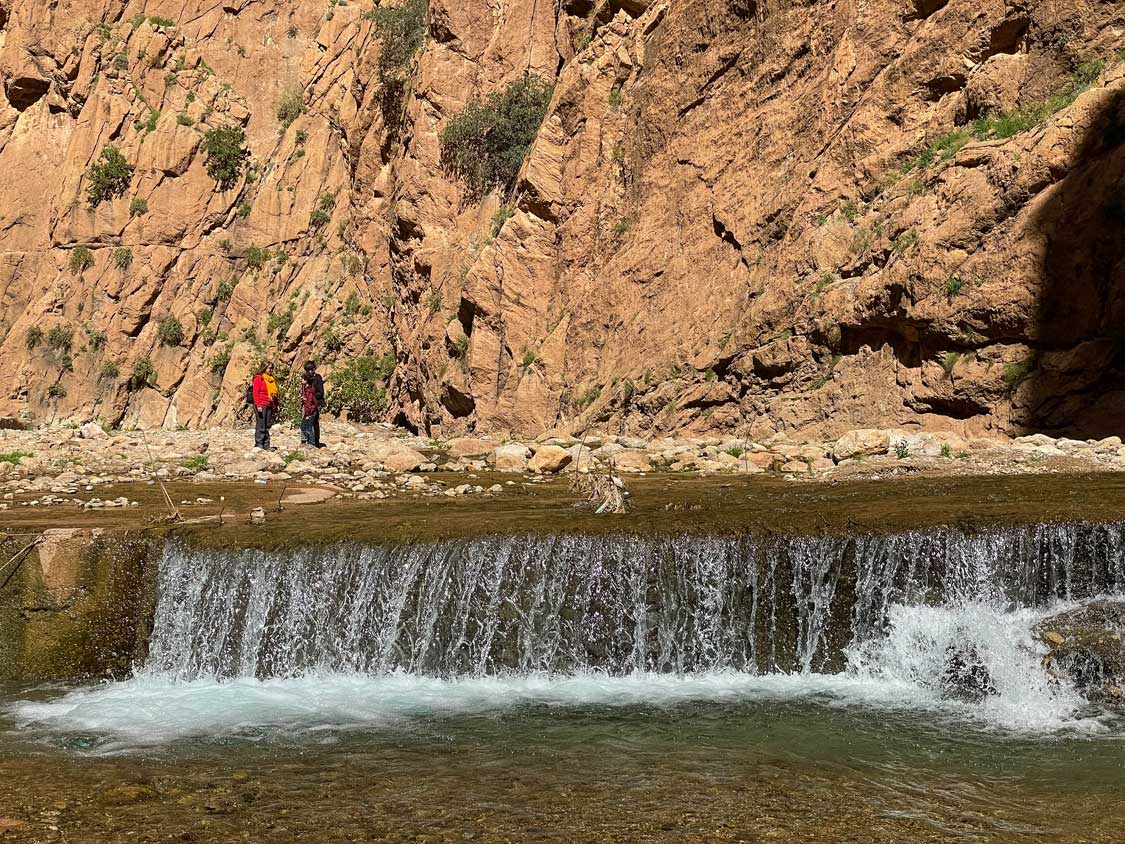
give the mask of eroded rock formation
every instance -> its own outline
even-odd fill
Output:
[[[227,422],[239,412],[251,362],[264,352],[288,363],[316,354],[327,368],[364,353],[395,355],[385,417],[438,437],[485,430],[535,435],[551,429],[832,436],[860,427],[956,427],[966,434],[1041,429],[1096,437],[1118,432],[1125,413],[1123,370],[1125,195],[1125,12],[1118,3],[1041,0],[560,0],[429,0],[425,42],[411,64],[401,125],[386,126],[378,63],[382,40],[366,4],[345,0],[186,0],[0,0],[0,354],[0,413],[166,427]],[[550,109],[514,188],[473,201],[441,164],[440,132],[454,113],[530,71],[555,83]],[[207,127],[244,125],[252,158],[248,177],[221,191],[207,172],[200,142]],[[88,210],[88,169],[110,143],[135,167],[126,193]],[[271,253],[262,267],[247,266],[250,247]],[[168,315],[180,322],[182,337],[158,330]]]

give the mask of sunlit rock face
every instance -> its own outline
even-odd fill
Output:
[[[1097,437],[1114,434],[1125,411],[1119,336],[1125,317],[1120,271],[1121,69],[1115,5],[1087,0],[1069,4],[876,0],[809,11],[805,4],[683,0],[506,4],[501,13],[483,0],[431,0],[401,110],[388,112],[379,70],[383,39],[364,2],[179,3],[11,0],[0,7],[0,348],[0,414],[170,427],[230,422],[241,410],[246,375],[262,354],[288,365],[315,355],[326,372],[363,353],[395,357],[384,416],[433,435],[603,427],[622,432],[840,435],[845,430],[910,425],[975,432],[1035,429]],[[513,186],[474,198],[442,162],[440,133],[467,103],[503,89],[529,71],[555,84],[547,116]],[[206,170],[205,132],[230,124],[245,127],[251,168],[226,190]],[[89,209],[90,169],[112,143],[134,168],[125,191]],[[181,324],[173,343],[159,325],[169,316]]]

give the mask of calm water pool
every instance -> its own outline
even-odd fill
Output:
[[[864,705],[820,689],[794,700],[775,693],[689,701],[654,695],[654,703],[533,699],[489,707],[486,700],[445,714],[429,704],[348,729],[335,717],[295,718],[266,727],[246,722],[236,736],[213,741],[185,737],[146,747],[80,728],[19,726],[11,713],[5,717],[0,767],[0,816],[16,820],[5,839],[14,841],[503,842],[1121,842],[1125,823],[1125,726],[1109,720],[1100,734],[1018,734],[890,705]],[[306,690],[305,705],[325,707],[325,700]],[[7,701],[28,699],[27,690],[8,690]],[[38,692],[30,697],[54,698],[59,692]]]

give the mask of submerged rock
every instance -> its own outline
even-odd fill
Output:
[[[941,689],[945,696],[969,702],[980,702],[986,698],[998,694],[990,672],[974,645],[961,646],[950,646],[946,651],[946,663],[940,678]]]

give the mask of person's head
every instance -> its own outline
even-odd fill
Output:
[[[273,370],[273,365],[272,361],[263,359],[258,366],[258,372],[262,374],[272,374]]]
[[[308,374],[314,373],[316,369],[316,362],[312,360],[305,361],[304,368],[305,372]]]

